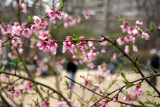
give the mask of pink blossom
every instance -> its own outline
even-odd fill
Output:
[[[23,28],[24,30],[27,23],[26,22],[22,22],[21,26],[22,30]]]
[[[55,19],[56,18],[56,14],[53,10],[53,8],[50,8],[50,12],[49,10],[48,15],[50,18],[54,18]]]
[[[69,16],[68,13],[64,13],[63,18],[65,20],[67,20],[68,16]]]
[[[105,46],[107,43],[107,41],[104,41],[100,42],[101,47],[102,46]]]
[[[40,76],[41,74],[41,69],[40,68],[36,68],[36,76]]]
[[[50,22],[54,24],[56,24],[56,22],[55,18],[50,18]]]
[[[50,103],[48,101],[45,101],[41,102],[41,107],[50,107]]]
[[[131,96],[132,95],[128,94],[122,99],[126,101],[126,103],[131,104]]]
[[[14,100],[14,92],[9,92],[7,93],[9,98],[13,100]]]
[[[74,88],[73,87],[69,87],[69,92],[72,92]]]
[[[94,84],[95,89],[99,89],[99,84]]]
[[[74,54],[78,51],[77,50],[74,44],[70,42],[65,41],[64,43],[63,41],[63,48],[62,53],[65,53],[68,48],[69,50],[72,54]]]
[[[117,41],[119,45],[123,45],[125,42],[123,38],[119,37],[117,40]]]
[[[132,43],[135,43],[135,37],[136,36],[133,35],[129,36],[131,42],[132,40]]]
[[[134,35],[138,35],[139,33],[139,31],[137,29],[133,29],[133,33]]]
[[[77,47],[80,48],[81,51],[86,51],[84,50],[89,48],[88,47],[86,43],[85,42],[81,42],[77,44]]]
[[[124,40],[127,42],[131,41],[130,40],[130,37],[129,36],[125,36]]]
[[[80,23],[81,21],[81,17],[78,17],[77,19],[77,23]]]
[[[62,101],[61,101],[57,103],[57,107],[64,107],[65,103]]]
[[[125,48],[125,50],[124,50],[126,54],[128,54],[130,50],[130,46],[126,45]]]
[[[48,25],[48,22],[46,21],[42,21],[39,25],[40,30],[41,29],[45,29]]]
[[[63,13],[59,11],[58,11],[56,15],[56,17],[60,20],[61,20],[64,14],[65,13]]]
[[[17,99],[21,93],[21,92],[22,91],[18,90],[14,92],[14,95]]]
[[[48,69],[48,66],[46,65],[41,68],[45,71],[49,70]]]
[[[76,20],[72,19],[69,20],[69,25],[72,26],[76,23]]]
[[[108,107],[108,105],[109,99],[104,98],[106,99],[101,100],[101,104],[105,106],[103,107]]]
[[[30,82],[25,82],[24,85],[24,89],[28,89],[30,91],[34,90],[33,89],[32,83]]]
[[[26,29],[24,29],[22,33],[22,35],[26,37],[26,38],[30,38],[32,34],[31,30],[28,28]]]
[[[44,40],[46,40],[49,36],[49,32],[43,32],[39,37],[39,39]]]
[[[64,58],[61,60],[61,64],[63,64],[66,60]]]
[[[49,40],[48,42],[50,49],[51,52],[53,52],[51,53],[55,55],[57,52],[58,45],[57,45],[56,41],[52,40]]]
[[[138,19],[136,22],[137,27],[138,26],[144,25],[143,24],[143,22],[140,22]]]
[[[36,54],[33,59],[36,60],[38,59],[38,56]]]
[[[84,14],[85,19],[89,19],[91,16],[91,11],[89,9],[86,14]]]
[[[158,26],[158,30],[160,30],[160,26]]]
[[[67,28],[68,27],[68,23],[66,22],[64,22],[64,28]]]
[[[73,101],[70,99],[68,99],[69,104],[73,107],[77,107],[74,105],[73,106]]]
[[[132,90],[132,92],[134,92],[136,97],[140,98],[141,96],[142,98],[142,93],[141,84],[137,84],[139,85],[134,86]]]
[[[56,64],[56,69],[59,71],[63,69],[63,66],[60,64]]]
[[[7,82],[8,78],[6,74],[3,74],[2,77],[2,81]]]
[[[105,65],[98,65],[98,69],[100,72],[104,72],[106,70]]]
[[[8,85],[8,89],[13,89],[14,87],[14,85]]]
[[[35,16],[33,17],[35,25],[38,26],[39,26],[42,21],[38,16]]]
[[[136,45],[133,45],[133,50],[134,52],[138,52],[138,49]]]
[[[118,96],[115,96],[113,99],[114,102],[117,102],[118,100]]]
[[[19,0],[19,5],[22,5],[23,1],[21,0]]]
[[[119,26],[121,27],[123,32],[126,32],[129,26],[129,23],[128,22],[124,22],[123,25]]]
[[[102,50],[101,48],[101,53],[106,53],[106,51],[104,47]]]
[[[31,25],[31,30],[34,34],[35,33],[39,30],[38,29],[35,25]]]
[[[19,36],[21,32],[21,30],[22,30],[20,26],[13,26],[12,29],[12,34],[14,35],[18,35]]]
[[[71,41],[72,40],[72,36],[67,36],[66,39],[66,41]]]
[[[88,41],[88,46],[91,47],[93,46],[93,41]],[[90,40],[94,40],[94,38],[90,38]]]
[[[12,41],[11,43],[15,46],[16,46],[21,43],[21,39],[18,37],[14,37],[13,36]]]
[[[86,88],[89,84],[89,80],[86,78],[84,82],[84,86],[85,84]]]
[[[84,40],[84,36],[80,36],[79,38],[80,40]]]
[[[33,102],[32,107],[36,107],[38,106],[34,103]]]
[[[23,13],[27,13],[27,9],[25,4],[23,2],[21,6],[21,10]]]
[[[133,30],[133,28],[132,27],[128,27],[128,34],[132,34]]]
[[[88,66],[91,70],[92,69],[96,66],[91,62],[88,64]]]
[[[44,51],[45,52],[50,52],[50,47],[47,41],[39,41],[38,40],[37,45],[39,48],[39,49]]]
[[[145,40],[149,40],[149,34],[148,33],[142,32],[142,33],[141,37],[145,39]]]
[[[113,59],[117,59],[118,55],[119,54],[115,53],[113,55]]]
[[[23,53],[23,49],[21,48],[18,49],[18,50],[21,55]]]

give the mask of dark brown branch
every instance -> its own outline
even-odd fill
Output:
[[[81,84],[77,82],[66,76],[65,75],[66,78],[72,81],[82,87],[95,94],[99,96],[104,97],[103,95],[100,94],[93,91],[85,86],[84,86]],[[139,105],[133,104],[129,104],[121,101],[117,101],[117,102],[122,104],[134,106],[138,107],[142,107]],[[108,100],[112,100],[112,98],[105,96],[105,98],[110,99]]]
[[[139,74],[144,78],[145,78],[146,82],[154,89],[159,96],[160,96],[160,93],[158,89],[146,78],[145,77],[144,75],[137,64],[137,63],[132,60],[131,57],[128,56],[129,55],[125,53],[117,44],[113,42],[108,38],[102,35],[101,35],[104,39],[105,40],[106,40],[113,45],[123,53],[125,57],[128,57],[127,58],[137,69]]]
[[[0,74],[5,74],[17,77],[21,79],[23,79],[29,81],[30,81],[35,84],[40,85],[49,89],[53,91],[53,93],[55,93],[63,98],[65,102],[70,106],[68,107],[71,107],[70,103],[68,101],[61,93],[57,91],[53,88],[47,85],[40,82],[34,80],[30,78],[25,77],[17,75],[18,74],[12,74],[7,72],[1,71],[0,70]]]
[[[10,85],[18,81],[20,78],[17,79],[10,83],[0,89],[0,94],[6,87],[7,89],[8,85]]]
[[[8,107],[12,107],[4,97],[1,92],[0,95],[0,96],[2,100],[7,106]],[[1,106],[2,106],[2,105],[1,104]]]
[[[128,85],[125,85],[121,87],[107,94],[107,95],[100,99],[96,102],[95,101],[94,105],[103,99],[108,97],[110,95],[118,91],[118,95],[120,93],[122,89],[126,87]],[[142,81],[148,78],[159,76],[160,76],[160,74],[154,74],[156,75],[151,75],[144,78],[142,78],[135,80],[129,83],[134,83],[139,81],[144,82]]]

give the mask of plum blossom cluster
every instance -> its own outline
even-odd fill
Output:
[[[57,107],[65,107],[66,105],[66,103],[62,101],[61,101],[57,103]],[[76,107],[78,106],[75,106],[72,100],[70,99],[68,99],[69,104],[70,102],[71,107]]]
[[[99,103],[94,104],[93,107],[109,107],[108,104],[110,101],[111,100],[104,98],[106,99],[101,100],[101,102]],[[86,105],[85,107],[87,107]]]
[[[32,104],[32,107],[50,107],[50,103],[47,101],[40,101],[42,102],[37,102]]]
[[[33,86],[31,82],[25,82],[24,85],[24,89],[15,90],[14,87],[14,85],[8,85],[8,91],[9,89],[8,94],[8,98],[9,98],[13,100],[15,99],[13,98],[18,98],[19,96],[25,92],[26,92],[26,90],[32,91],[33,90]]]
[[[136,99],[142,97],[142,93],[141,84],[137,84],[139,85],[134,86],[132,90],[131,89],[131,93],[129,93],[127,93],[125,97],[122,99],[126,101],[126,103],[129,103],[130,105],[133,98],[132,97],[135,97]],[[130,94],[133,93],[134,95],[133,96]]]
[[[62,63],[63,64],[64,64],[66,60],[64,58],[62,59],[61,60],[56,62],[56,69],[59,71],[63,69]]]
[[[142,39],[149,40],[149,34],[143,31],[144,30],[140,27],[143,25],[143,22],[139,22],[137,19],[136,24],[136,25],[137,26],[133,27],[129,24],[130,23],[125,21],[124,20],[123,25],[119,26],[122,28],[122,32],[125,33],[126,36],[122,37],[120,37],[117,39],[117,43],[120,45],[124,45],[126,43],[130,42],[135,43],[136,37],[141,37]],[[126,45],[125,48],[125,52],[128,54],[131,50],[132,48],[134,52],[138,52],[138,49],[136,45],[133,45],[132,47],[128,45]]]
[[[65,28],[69,27],[67,26],[72,26],[76,24],[76,23],[80,23],[81,22],[81,18],[82,17],[78,16],[75,18],[74,18],[67,13],[60,11],[57,7],[53,8],[51,7],[48,13],[49,18],[51,23],[56,24],[57,20],[58,18],[58,20],[62,20],[64,27]],[[89,19],[90,17],[90,12],[88,12],[88,13],[84,15],[85,19]]]
[[[26,14],[27,13],[27,9],[26,4],[22,1],[24,0],[19,0],[19,5],[21,9],[22,12]]]

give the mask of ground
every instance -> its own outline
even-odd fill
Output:
[[[50,86],[54,88],[55,88],[55,76],[51,75],[52,76],[44,77],[39,77],[35,80],[41,82]],[[40,99],[35,92],[30,92],[31,94],[26,96],[24,100],[23,98],[24,107],[29,107],[28,103],[29,104],[31,104],[31,103],[34,98],[35,101],[38,97],[40,101]],[[86,77],[87,73],[87,71],[82,70],[78,70],[78,71],[76,75],[75,81],[80,82],[78,83],[84,84],[84,79],[81,77],[79,76],[83,76]],[[60,84],[60,90],[65,93],[63,93],[66,97],[66,91],[68,94],[68,91],[64,85],[65,82],[63,81],[67,80],[67,81],[69,80],[64,77],[65,75],[68,76],[68,74],[64,71],[62,71],[62,80]],[[146,101],[146,90],[153,92],[153,89],[145,82],[143,82],[142,87],[143,94],[144,94],[142,98],[139,99],[142,101]],[[124,80],[120,75],[117,79],[119,80],[107,91],[110,92],[118,88],[119,87],[124,85],[123,80]],[[103,88],[106,88],[116,76],[116,74],[114,74],[107,77],[106,82],[100,85],[100,89],[103,90]],[[128,72],[125,71],[127,79],[130,81],[136,80],[137,79],[141,77],[139,75],[134,73]],[[74,92],[75,92],[80,96],[82,96],[83,92],[82,93],[82,88],[78,85],[76,84],[74,88]],[[84,101],[87,101],[90,97],[93,94],[87,90],[85,90],[85,94]],[[55,99],[50,99],[51,107],[56,107],[57,100]],[[120,105],[119,103],[109,102],[109,107],[116,107],[114,106],[120,107]],[[77,106],[78,107],[80,107],[80,105],[77,105],[78,103],[76,99],[78,98],[80,98],[76,96],[78,95],[73,94],[72,100],[73,98],[74,100],[74,101]],[[96,75],[100,73],[97,71],[90,71],[89,74],[93,74]],[[120,93],[119,100],[123,101],[123,99],[124,95]],[[95,80],[92,80],[92,83],[95,84],[97,83],[97,80],[93,79]],[[158,98],[154,98],[155,101],[158,101],[160,103],[159,99]],[[160,87],[159,82],[157,87],[160,91]],[[153,100],[152,97],[148,97],[147,95],[148,99],[149,99]],[[92,103],[94,102],[90,102],[90,105],[94,104]],[[57,97],[56,94],[52,94],[56,97]],[[158,83],[160,80],[160,79],[158,79]],[[144,74],[148,75],[147,73]],[[44,94],[43,94],[44,96],[46,95]],[[129,91],[130,93],[130,88]],[[112,97],[111,95],[110,97]]]

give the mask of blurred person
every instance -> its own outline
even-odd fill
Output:
[[[112,57],[111,62],[111,64],[108,69],[109,69],[111,74],[114,74],[115,69],[116,71],[117,65],[117,59],[113,59]]]
[[[150,53],[152,57],[151,56],[151,60],[150,64],[151,68],[155,74],[159,73],[157,71],[159,68],[159,56],[156,54],[158,53],[156,49],[152,49],[150,52]],[[157,82],[157,78],[155,77],[154,77],[150,79],[150,82],[154,85],[156,86]]]
[[[73,60],[74,60],[72,55],[70,55],[68,64],[67,65],[67,71],[69,74],[70,79],[71,78],[69,85],[69,87],[74,87],[74,82],[72,81],[73,80],[75,79],[75,75],[77,70],[77,66],[78,65],[74,64]]]

